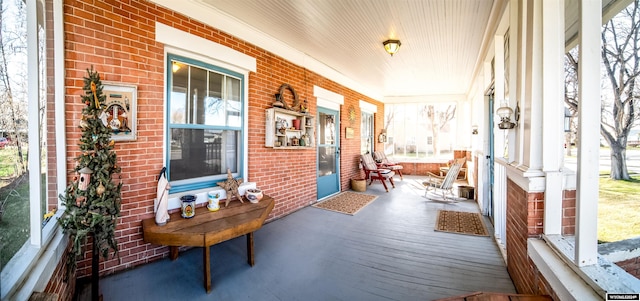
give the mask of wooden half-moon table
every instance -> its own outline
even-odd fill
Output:
[[[169,222],[163,226],[156,225],[154,218],[146,219],[142,221],[144,241],[150,243],[170,246],[170,257],[173,261],[178,258],[178,246],[203,247],[204,275],[204,285],[208,294],[211,290],[210,259],[210,246],[245,234],[247,238],[248,265],[254,266],[254,255],[253,232],[260,229],[274,206],[274,199],[266,195],[257,203],[233,201],[226,207],[221,207],[217,212],[211,212],[205,207],[197,208],[195,216],[191,218],[182,218],[180,212],[171,214]]]

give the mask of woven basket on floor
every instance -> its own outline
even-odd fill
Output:
[[[351,186],[352,190],[359,192],[363,192],[366,191],[366,180],[364,179],[351,179]]]

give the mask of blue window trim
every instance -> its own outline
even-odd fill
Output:
[[[169,136],[169,132],[173,128],[170,123],[170,101],[172,85],[172,60],[199,67],[225,75],[236,78],[240,80],[240,102],[242,107],[241,114],[241,120],[245,120],[247,112],[245,89],[245,77],[243,74],[197,60],[186,57],[173,54],[167,54],[166,61],[166,70],[168,70],[166,80],[166,89],[165,94],[167,99],[165,114],[165,151],[171,147]],[[210,126],[195,124],[183,124],[178,128],[187,129],[230,130],[239,131],[240,135],[238,143],[239,148],[238,157],[238,169],[235,176],[243,179],[244,163],[244,154],[245,150],[244,139],[246,132],[244,128],[244,121],[240,127],[220,126]],[[176,193],[209,188],[217,186],[217,183],[226,180],[226,175],[220,175],[219,178],[197,181],[191,183],[178,185],[172,184],[169,193]],[[165,160],[166,167],[170,170],[170,151],[166,151]]]

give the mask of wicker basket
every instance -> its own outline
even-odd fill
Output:
[[[366,191],[366,180],[361,178],[356,178],[358,179],[351,179],[351,189],[358,192],[362,192]]]

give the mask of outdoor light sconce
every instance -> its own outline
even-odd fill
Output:
[[[571,131],[570,124],[572,115],[570,109],[565,107],[564,116],[564,132],[569,132]]]
[[[478,133],[478,126],[476,125],[472,125],[472,135],[477,135]]]
[[[388,53],[392,56],[398,51],[401,45],[401,42],[398,40],[388,40],[383,42],[383,45],[387,53]]]
[[[386,129],[382,129],[380,135],[378,137],[378,143],[385,143],[387,142]]]
[[[520,112],[519,105],[516,106],[515,114],[514,115],[514,119],[516,123],[512,122],[511,121],[510,117],[514,112],[508,105],[507,101],[503,102],[501,107],[497,109],[496,114],[501,118],[501,122],[497,125],[501,129],[512,129],[516,126],[520,116],[519,115]]]

